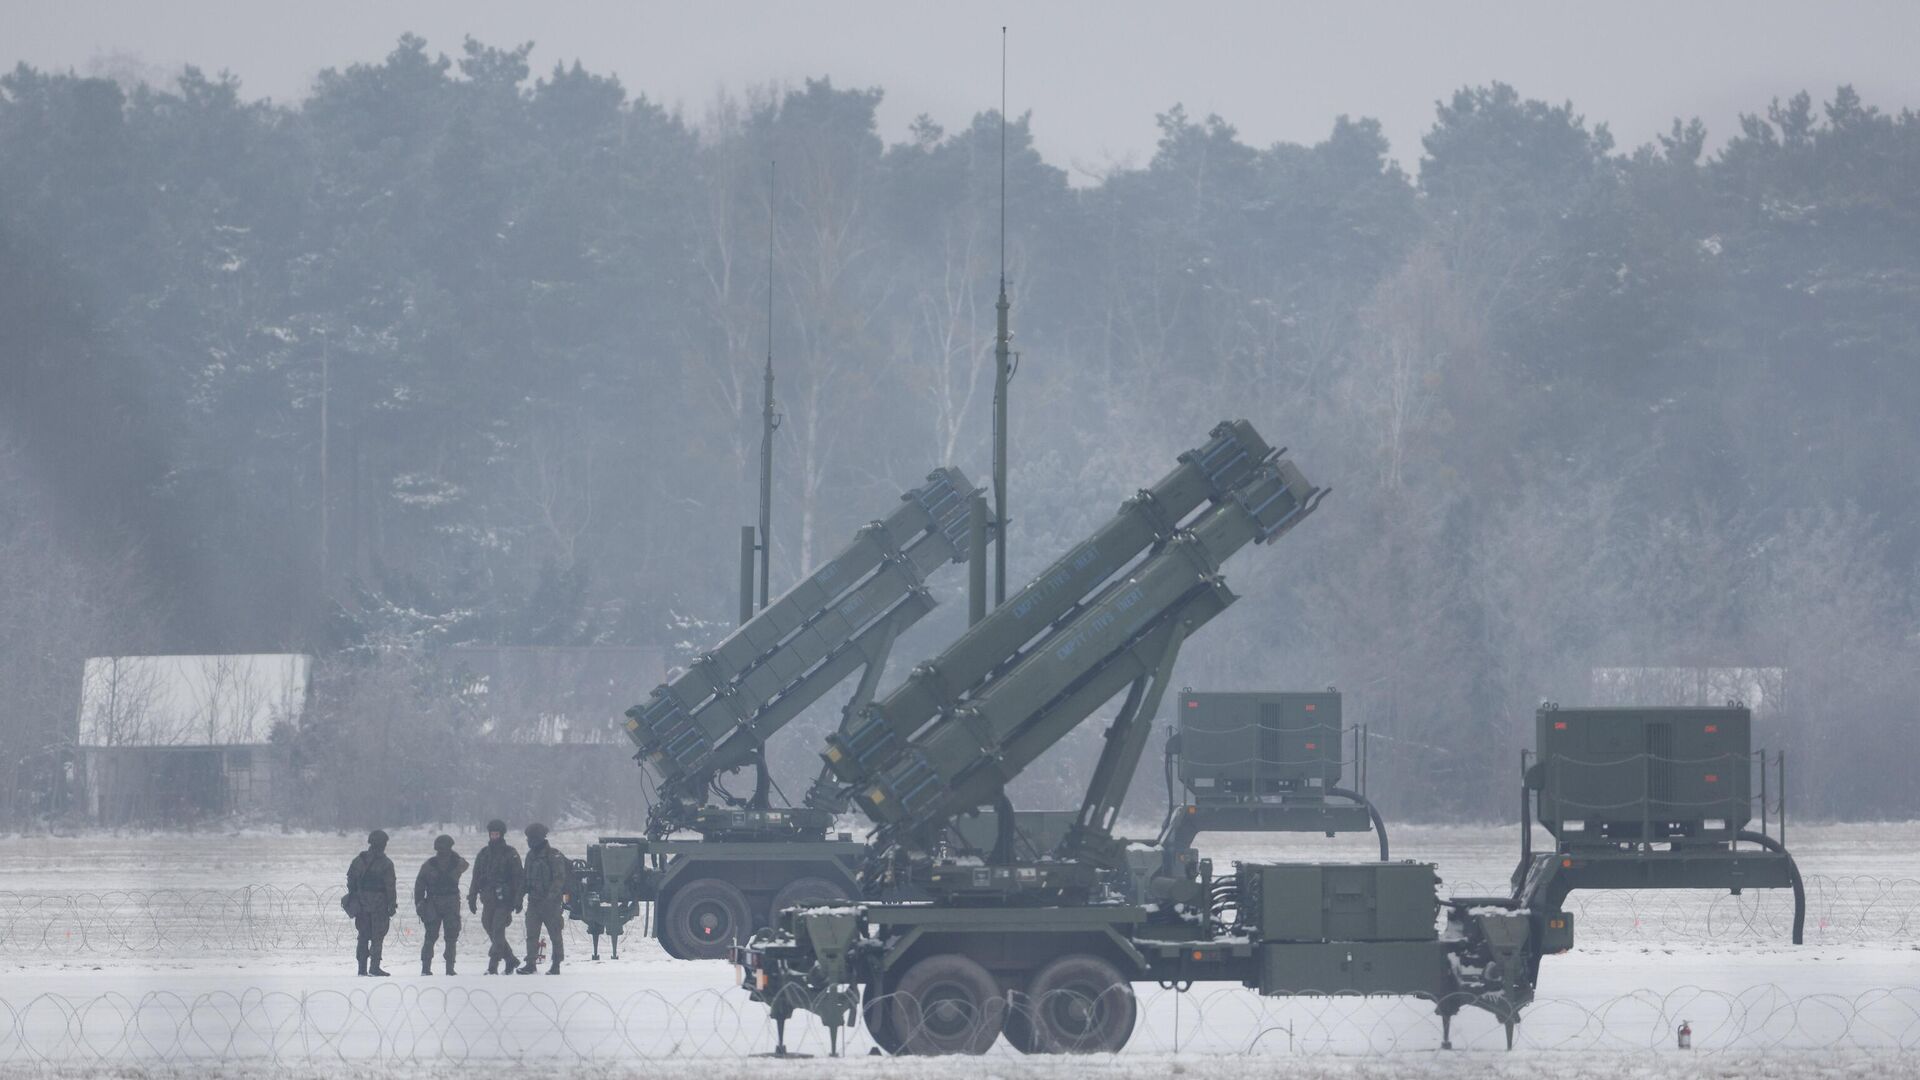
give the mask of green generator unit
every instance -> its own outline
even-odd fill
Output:
[[[1752,818],[1751,712],[1742,705],[1714,707],[1541,708],[1537,714],[1536,746],[1539,758],[1532,770],[1540,822],[1563,846],[1612,845],[1624,842],[1729,842]]]
[[[1369,863],[1241,864],[1235,874],[1243,918],[1257,961],[1257,987],[1263,995],[1342,993],[1427,994],[1438,1000],[1458,991],[1449,978],[1449,954],[1439,941],[1438,875],[1433,864],[1404,861]]]
[[[1179,779],[1198,805],[1321,800],[1342,777],[1343,737],[1339,692],[1187,692],[1179,698],[1177,770]]]
[[[1439,905],[1437,897],[1438,876],[1434,864],[1409,861],[1361,863],[1242,864],[1237,870],[1243,919],[1255,927],[1250,936],[1259,942],[1355,942],[1434,941],[1437,937]]]

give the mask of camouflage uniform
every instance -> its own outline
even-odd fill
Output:
[[[425,930],[421,953],[422,975],[431,975],[431,961],[434,947],[444,927],[446,940],[444,955],[445,974],[455,975],[456,944],[461,924],[459,879],[469,867],[468,861],[453,851],[454,842],[450,836],[441,835],[434,841],[435,855],[423,862],[414,885],[414,904]]]
[[[386,832],[376,829],[369,834],[367,849],[355,857],[347,872],[347,894],[353,904],[357,935],[356,956],[360,975],[385,976],[389,973],[381,968],[383,943],[392,917],[397,911],[397,890],[393,863],[384,852],[388,839]]]
[[[507,931],[514,913],[519,909],[524,886],[521,860],[517,849],[505,842],[506,823],[497,819],[488,823],[489,843],[477,853],[469,887],[467,900],[469,912],[481,911],[481,924],[490,940],[488,974],[496,974],[503,960],[509,974],[520,964],[507,939]]]
[[[518,969],[520,974],[535,974],[541,930],[545,929],[552,946],[552,956],[548,974],[558,974],[564,955],[563,937],[565,900],[570,884],[570,862],[547,843],[547,827],[536,823],[524,829],[529,845],[524,871],[526,946],[524,965]]]

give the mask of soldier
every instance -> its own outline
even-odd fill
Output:
[[[442,834],[434,840],[435,854],[422,863],[414,888],[414,904],[425,929],[421,955],[422,975],[431,975],[431,963],[434,946],[444,928],[446,940],[444,954],[445,975],[455,975],[456,944],[460,928],[459,903],[459,880],[468,868],[468,862],[454,851],[453,837]]]
[[[524,829],[529,846],[525,864],[523,892],[525,899],[526,953],[524,965],[517,970],[519,974],[536,974],[540,932],[545,929],[552,944],[552,955],[548,975],[558,974],[564,955],[563,937],[564,907],[570,882],[570,864],[566,857],[548,844],[548,827],[535,822]]]
[[[392,917],[397,911],[397,894],[394,865],[385,853],[388,837],[384,831],[376,829],[368,835],[368,848],[354,858],[347,872],[347,890],[353,909],[357,933],[356,955],[359,976],[389,976],[381,966],[383,943]]]
[[[507,933],[513,914],[519,910],[523,891],[522,866],[518,851],[505,841],[506,823],[496,818],[487,824],[489,840],[477,855],[469,887],[467,902],[470,913],[481,911],[481,924],[490,940],[488,975],[498,974],[503,960],[509,974],[520,964],[508,942]]]

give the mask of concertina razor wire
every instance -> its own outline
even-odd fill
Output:
[[[387,983],[364,989],[287,992],[254,988],[201,993],[0,996],[0,1067],[343,1065],[388,1069],[467,1063],[555,1065],[737,1057],[772,1050],[776,1034],[765,1009],[736,992],[712,989],[673,998],[650,990],[617,997],[593,992],[506,992]],[[1794,994],[1775,983],[1732,992],[1688,986],[1664,991],[1639,990],[1598,1001],[1540,999],[1527,1009],[1515,1046],[1538,1051],[1621,1054],[1670,1050],[1680,1023],[1690,1026],[1694,1053],[1858,1050],[1903,1055],[1920,1052],[1920,986],[1883,987],[1846,994]],[[1440,1027],[1433,1000],[1347,996],[1263,998],[1238,987],[1199,991],[1150,990],[1136,999],[1133,1037],[1122,1054],[1267,1056],[1427,1054],[1439,1047]],[[1453,1023],[1455,1049],[1499,1051],[1505,1046],[1499,1023],[1466,1010]],[[788,1026],[786,1044],[794,1052],[826,1054],[826,1031],[797,1016]],[[843,1053],[865,1055],[874,1043],[863,1025],[845,1031]],[[1070,1003],[1087,1009],[1127,1006],[1116,993],[1111,1000]],[[909,1016],[920,1010],[891,996],[866,1007],[902,1006]],[[1015,1054],[1003,1039],[989,1054]],[[1049,1002],[1020,1002],[1011,1007],[1044,1008]]]

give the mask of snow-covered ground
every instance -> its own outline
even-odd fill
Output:
[[[1787,837],[1811,886],[1807,946],[1787,946],[1787,894],[1575,894],[1577,951],[1545,961],[1540,996],[1520,1028],[1520,1051],[1505,1053],[1497,1025],[1471,1012],[1455,1024],[1456,1053],[1442,1054],[1431,1008],[1415,1001],[1338,999],[1263,1000],[1238,986],[1198,987],[1185,995],[1142,984],[1140,1024],[1126,1053],[1097,1061],[1040,1061],[997,1047],[987,1062],[866,1060],[864,1033],[852,1035],[853,1058],[837,1064],[756,1060],[774,1045],[772,1025],[733,985],[727,964],[673,962],[636,935],[617,961],[588,962],[585,937],[569,933],[570,966],[562,976],[484,977],[484,936],[468,927],[460,976],[418,976],[419,929],[405,908],[388,942],[389,981],[353,976],[351,926],[333,903],[360,836],[262,832],[0,837],[0,1071],[182,1075],[433,1070],[484,1061],[490,1074],[773,1076],[822,1075],[1165,1076],[1184,1072],[1366,1078],[1390,1076],[1713,1076],[1920,1075],[1920,824],[1794,826]],[[1518,851],[1512,828],[1401,826],[1392,830],[1394,856],[1438,862],[1447,893],[1503,892]],[[1222,869],[1236,859],[1366,859],[1371,838],[1212,836],[1199,843]],[[406,884],[438,829],[397,830],[390,850]],[[824,1053],[824,1034],[809,1021],[795,1020],[789,1045]],[[1699,1050],[1672,1050],[1674,1026],[1690,1019]],[[555,844],[576,855],[593,834],[566,830]],[[471,831],[450,830],[468,855],[482,839]]]

